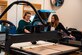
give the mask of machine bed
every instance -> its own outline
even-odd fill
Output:
[[[57,44],[53,43],[44,41],[37,41],[37,43],[38,44],[34,45],[29,42],[17,43],[16,43],[11,46],[11,47],[23,50],[28,52],[32,52],[37,54],[35,55],[39,54],[40,55],[57,55],[71,52],[76,51],[80,48],[77,47],[69,46],[56,43]]]

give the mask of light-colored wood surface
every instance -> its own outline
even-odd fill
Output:
[[[5,0],[1,1],[3,0],[0,0],[0,16],[5,9],[6,9],[7,5],[7,1]],[[7,20],[7,13],[0,19],[1,20]]]
[[[23,49],[30,48],[32,48],[44,46],[53,45],[54,43],[47,42],[43,41],[37,41],[37,44],[36,45],[32,45],[31,42],[29,42],[17,43],[13,44],[11,47],[19,48],[19,50],[21,46]]]
[[[54,55],[62,53],[61,52],[61,51],[50,49],[49,49],[45,47],[40,47],[36,48],[31,48],[27,49],[29,48],[23,50],[33,52],[38,54],[43,55],[56,54]]]
[[[23,14],[26,12],[31,12],[32,15],[36,14],[35,13],[33,9],[32,8],[32,7],[25,5],[23,7]],[[41,4],[36,4],[32,3],[32,4],[35,8],[36,10],[40,10],[41,8]]]
[[[60,44],[56,44],[48,42],[42,41],[38,41],[36,45],[32,45],[30,42],[18,43],[12,45],[11,47],[17,48],[21,49],[25,51],[28,51],[36,53],[42,55],[54,54],[58,55],[56,54],[60,54],[73,51],[78,50],[80,48],[69,46],[68,46]],[[21,48],[21,47],[22,47],[23,48]]]
[[[53,45],[45,46],[48,48],[61,51],[64,53],[74,51],[80,48],[69,46],[60,44],[57,44]]]

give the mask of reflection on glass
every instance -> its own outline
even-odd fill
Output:
[[[65,0],[56,0],[55,6],[58,6],[56,7],[61,6],[62,6],[62,5],[64,1]]]
[[[50,1],[52,8],[55,7],[55,10],[58,9],[63,5],[64,1],[65,0],[50,0]]]
[[[32,22],[35,16],[36,15],[32,15],[30,18],[31,22]]]

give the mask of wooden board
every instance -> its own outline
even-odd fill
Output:
[[[53,45],[54,43],[47,42],[43,41],[37,41],[37,44],[36,45],[32,45],[32,43],[30,42],[16,43],[11,46],[12,47],[21,49],[19,48],[22,47],[24,48],[22,49],[28,48],[32,48],[44,46]]]
[[[70,52],[80,49],[78,47],[74,47],[65,45],[60,44],[57,44],[53,45],[46,46],[46,47],[54,50],[58,50],[63,52],[62,53]]]
[[[34,11],[30,6],[24,5],[23,8],[23,14],[26,12],[31,12],[32,16],[33,15],[36,13]],[[36,4],[32,3],[33,7],[34,6],[36,10],[40,10],[41,8],[41,4]]]
[[[27,48],[23,50],[28,51],[42,55],[44,55],[55,54],[56,55],[61,53],[61,51],[51,49],[44,47],[40,47],[36,48],[28,48],[30,49]]]
[[[5,9],[6,9],[7,5],[7,1],[3,0],[5,1],[0,1],[0,16]],[[7,20],[7,13],[0,19],[3,20]]]
[[[24,50],[24,51],[28,51],[42,55],[46,55],[53,54],[58,55],[56,54],[61,54],[74,51],[78,50],[80,48],[69,46],[68,46],[60,44],[56,44],[49,42],[42,41],[38,41],[36,45],[32,45],[30,42],[18,43],[12,45],[11,47],[12,47]],[[21,47],[22,47],[22,48],[21,49]]]

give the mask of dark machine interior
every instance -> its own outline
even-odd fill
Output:
[[[31,30],[37,29],[34,31],[35,32],[40,32],[45,30],[45,26],[46,28],[47,26],[48,21],[47,23],[49,15],[53,12],[50,10],[39,10],[37,11],[41,17],[43,21],[46,25],[44,25],[40,22],[39,18],[40,19],[35,13],[35,16],[32,22],[32,25],[34,29]],[[39,24],[37,23],[41,23],[41,25]],[[33,32],[32,32],[32,33],[33,33]]]

